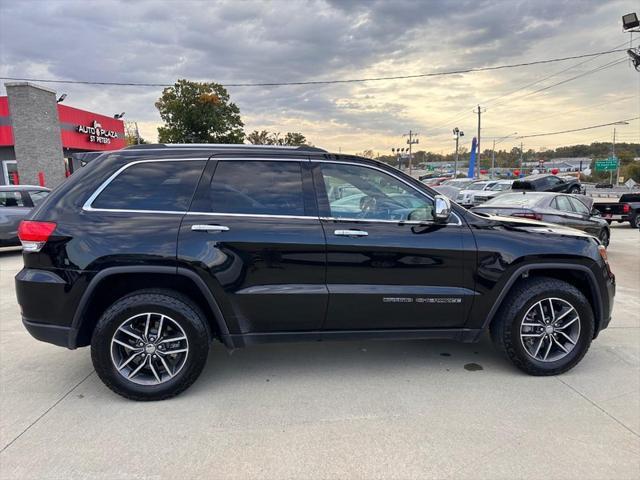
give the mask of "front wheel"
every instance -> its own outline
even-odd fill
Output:
[[[209,346],[209,333],[204,315],[189,299],[175,292],[162,290],[142,290],[122,298],[109,307],[101,317],[92,335],[91,350],[93,365],[99,377],[112,391],[132,400],[161,400],[175,396],[190,386],[199,376],[205,364]]]
[[[499,350],[503,351],[516,367],[529,374],[539,376],[555,375],[568,371],[579,363],[588,350],[594,333],[594,319],[590,304],[583,294],[571,284],[557,279],[540,277],[523,281],[514,287],[491,326],[492,339]]]
[[[640,228],[640,213],[635,213],[630,219],[630,224],[632,228]]]

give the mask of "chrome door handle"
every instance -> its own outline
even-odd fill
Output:
[[[348,230],[336,230],[334,231],[334,235],[338,236],[342,236],[359,237],[368,236],[368,232],[360,230],[352,230],[346,229]]]
[[[194,231],[214,233],[229,231],[229,227],[225,226],[217,225],[201,225],[195,224],[197,225],[192,225],[191,230]]]

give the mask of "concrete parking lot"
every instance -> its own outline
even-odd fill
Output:
[[[205,372],[193,387],[174,400],[152,403],[135,403],[114,395],[100,382],[92,368],[88,349],[70,351],[35,341],[22,329],[12,278],[22,265],[19,252],[0,253],[0,477],[4,479],[92,478],[103,479],[190,478],[558,478],[640,478],[640,233],[626,225],[613,225],[609,257],[619,283],[612,325],[599,336],[580,365],[560,377],[534,378],[520,373],[495,351],[487,338],[475,346],[441,341],[313,343],[257,346],[229,353],[219,345],[213,346]]]

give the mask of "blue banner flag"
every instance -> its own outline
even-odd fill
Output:
[[[476,149],[477,141],[476,137],[473,137],[472,142],[470,157],[468,173],[468,178],[473,178],[474,176],[476,157]]]

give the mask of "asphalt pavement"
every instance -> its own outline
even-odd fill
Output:
[[[271,478],[275,479],[330,478],[467,478],[508,479],[521,478],[640,479],[640,233],[626,225],[613,225],[609,256],[618,284],[613,320],[577,367],[563,376],[540,378],[523,375],[495,351],[487,337],[475,346],[445,341],[382,341],[292,344],[255,346],[229,353],[218,343],[212,348],[206,369],[193,387],[173,400],[142,404],[122,399],[104,387],[93,370],[88,349],[71,351],[36,341],[22,327],[12,279],[21,267],[20,252],[0,252],[0,479],[112,479]]]

